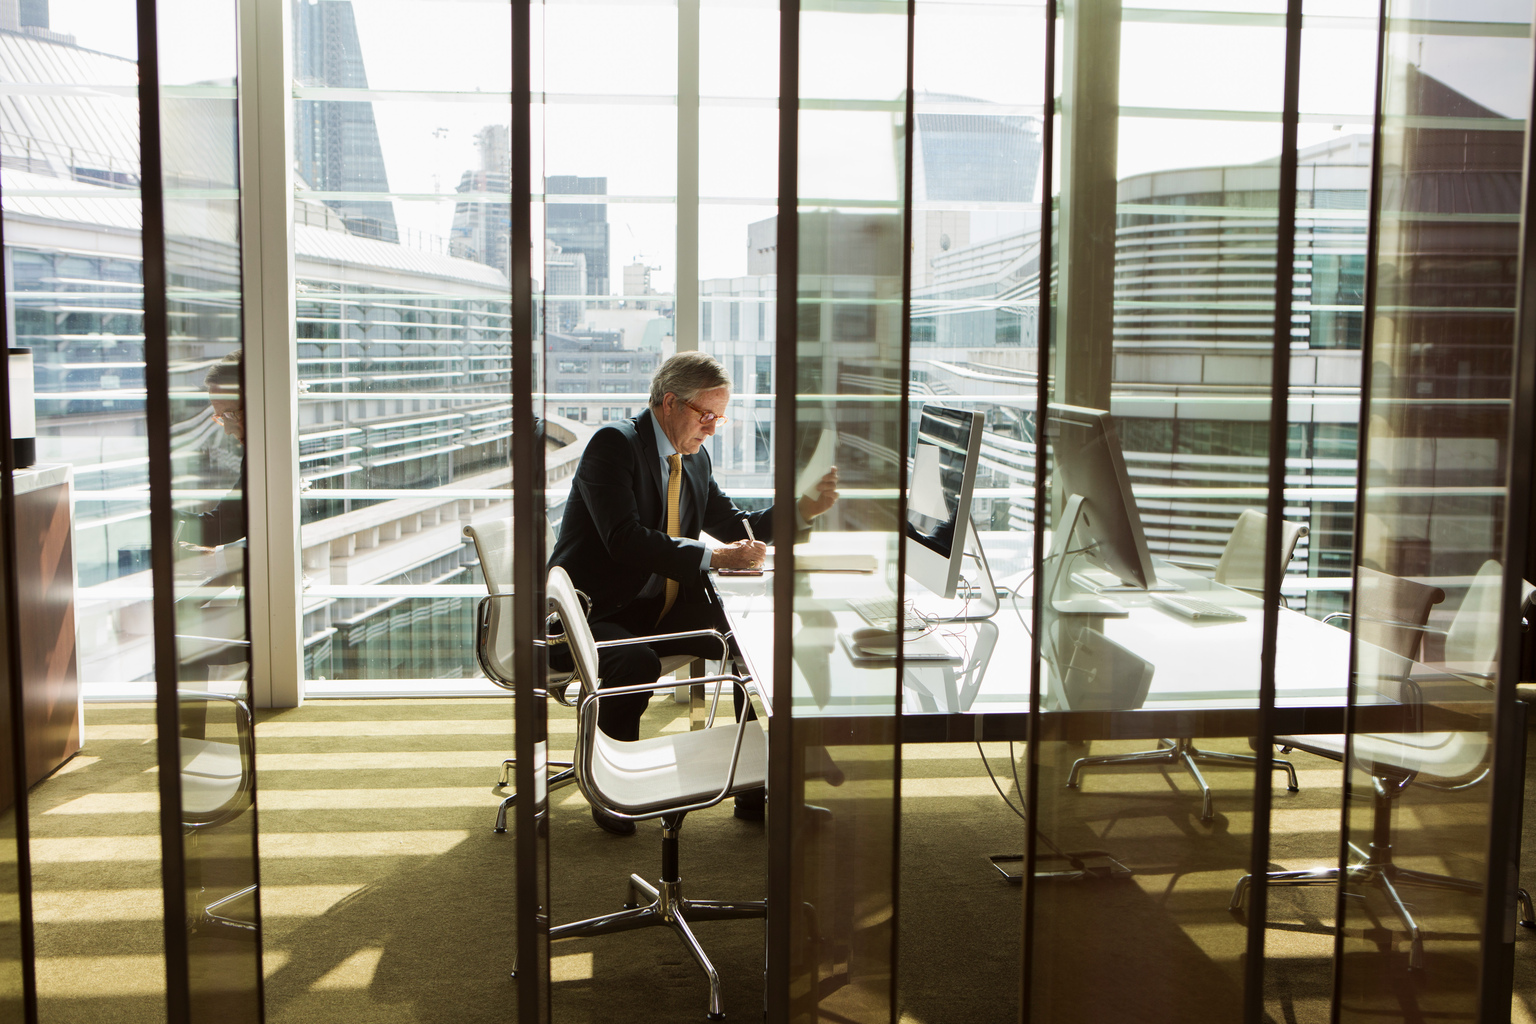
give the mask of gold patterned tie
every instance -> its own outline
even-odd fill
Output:
[[[680,536],[680,501],[682,477],[681,468],[681,454],[676,452],[668,456],[669,473],[667,491],[667,531],[670,536]],[[681,584],[676,580],[667,577],[665,585],[665,594],[663,607],[657,621],[659,623],[669,613],[678,595]]]

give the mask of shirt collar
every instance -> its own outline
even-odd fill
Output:
[[[660,425],[654,410],[651,412],[651,424],[656,440],[658,453],[664,462],[673,454],[678,452],[677,450]]]

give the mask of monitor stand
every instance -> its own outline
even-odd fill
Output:
[[[980,583],[981,596],[970,599],[960,606],[967,610],[960,614],[951,614],[947,607],[942,610],[923,606],[927,603],[914,599],[914,607],[918,613],[939,622],[975,622],[988,620],[1001,609],[995,581],[972,515],[969,520],[964,556],[980,564],[983,579]],[[951,606],[951,602],[945,602],[945,606]]]
[[[1075,494],[1069,497],[1063,514],[1061,527],[1054,532],[1051,554],[1046,558],[1050,566],[1042,591],[1056,614],[1080,614],[1122,617],[1128,615],[1127,608],[1112,600],[1096,594],[1074,594],[1064,597],[1057,597],[1057,592],[1066,572],[1070,542],[1082,515],[1085,503],[1083,496]]]

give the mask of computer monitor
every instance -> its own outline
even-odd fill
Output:
[[[1054,472],[1065,505],[1060,521],[1054,524],[1053,555],[1044,593],[1058,612],[1077,611],[1104,614],[1123,614],[1113,602],[1086,595],[1064,599],[1057,594],[1057,585],[1066,574],[1068,564],[1077,556],[1115,576],[1123,585],[1146,590],[1157,581],[1112,416],[1103,410],[1053,404],[1048,411],[1048,434],[1053,455]]]
[[[906,575],[944,600],[954,599],[965,553],[967,532],[971,519],[971,506],[984,422],[980,413],[925,404],[920,416],[907,492],[906,547]]]

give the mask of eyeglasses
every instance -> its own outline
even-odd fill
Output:
[[[700,408],[689,401],[677,396],[682,403],[699,415],[699,422],[702,427],[711,425],[722,426],[730,422],[728,417]]]

